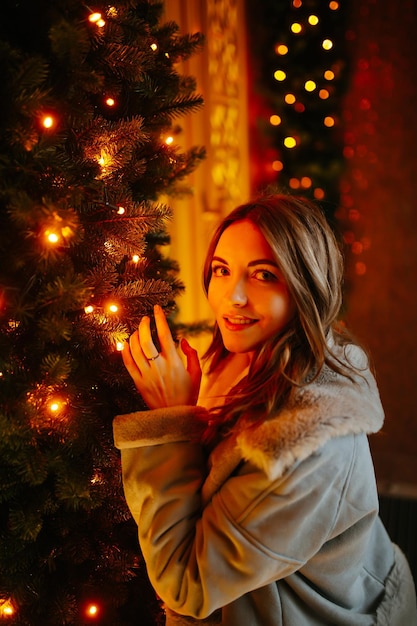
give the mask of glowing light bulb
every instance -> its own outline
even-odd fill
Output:
[[[315,15],[310,15],[308,18],[308,20],[309,24],[314,26],[318,24],[319,22],[319,18]]]
[[[284,44],[277,44],[275,48],[275,52],[280,55],[282,56],[287,54],[288,52],[288,47]]]
[[[305,188],[306,189],[312,186],[312,181],[310,177],[305,176],[301,178],[301,187]]]
[[[97,617],[99,615],[99,611],[100,611],[99,607],[96,603],[92,603],[88,605],[85,612],[88,617],[93,618]]]
[[[8,618],[14,615],[15,613],[15,608],[13,604],[10,599],[0,599],[0,618],[3,617]]]
[[[329,39],[325,39],[324,41],[323,39],[322,45],[323,49],[328,51],[329,50],[333,47],[333,42]]]
[[[156,43],[152,43],[150,46],[153,51],[156,51],[158,49],[158,45]]]
[[[168,136],[165,140],[165,142],[167,145],[171,145],[173,143],[174,139],[172,136]]]
[[[294,94],[289,93],[285,95],[284,99],[287,104],[293,104],[296,102],[296,98]]]
[[[52,244],[54,244],[58,243],[59,239],[59,235],[55,232],[48,230],[46,231],[45,232],[45,236],[48,242]]]
[[[333,127],[335,124],[335,119],[331,116],[326,116],[324,119],[324,125],[327,127]]]
[[[324,190],[320,188],[315,188],[313,194],[315,199],[318,200],[323,200],[325,196]]]
[[[317,86],[315,82],[312,80],[307,80],[304,86],[306,91],[311,92],[315,90]]]
[[[44,127],[44,128],[48,129],[52,128],[55,124],[55,122],[54,118],[50,115],[45,115],[42,120],[42,124]]]
[[[117,213],[120,215],[123,215],[125,212],[125,208],[121,206],[119,206],[118,209]]]
[[[116,313],[118,310],[118,306],[115,304],[111,304],[108,306],[108,310],[112,313]]]
[[[89,305],[85,307],[84,310],[86,314],[90,314],[94,311],[94,307],[91,305]]]
[[[107,106],[111,107],[115,106],[115,102],[114,98],[110,97],[106,98],[105,102],[107,105]]]
[[[101,13],[97,12],[96,12],[89,14],[89,18],[88,18],[91,23],[97,23],[102,18]]]
[[[319,93],[319,97],[322,99],[328,99],[330,95],[329,91],[326,89],[320,89]]]
[[[270,116],[270,120],[271,125],[276,126],[280,125],[282,121],[280,116],[276,114]]]
[[[302,29],[302,27],[300,23],[295,22],[290,26],[291,30],[294,34],[298,34],[301,33]]]
[[[324,73],[324,78],[327,80],[333,80],[335,77],[335,75],[333,71],[331,70],[326,70]]]
[[[294,8],[300,8],[302,5],[302,0],[293,0],[293,4]]]
[[[295,147],[296,147],[297,143],[296,139],[293,137],[289,136],[285,138],[283,144],[284,142],[285,147],[291,149]]]
[[[124,349],[124,342],[117,341],[116,343],[116,347],[117,351],[123,351]]]
[[[286,78],[286,73],[282,70],[277,70],[274,72],[274,76],[275,80],[280,81],[284,81]]]
[[[338,10],[339,8],[339,2],[335,0],[333,0],[329,2],[329,8],[332,10]]]
[[[273,170],[278,172],[283,170],[283,165],[282,161],[278,160],[274,160],[272,164],[272,168]]]
[[[132,256],[132,260],[135,264],[139,262],[140,258],[138,254],[135,254]]]
[[[289,182],[289,184],[290,188],[294,189],[298,189],[300,186],[300,181],[296,178],[291,178]]]

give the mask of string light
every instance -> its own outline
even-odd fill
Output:
[[[279,115],[275,114],[274,114],[270,116],[270,121],[271,125],[276,126],[280,125],[282,121],[281,117]]]
[[[299,23],[296,22],[292,24],[290,28],[291,28],[291,30],[294,34],[298,34],[302,32],[302,25]]]
[[[275,52],[280,55],[283,56],[287,54],[288,52],[288,47],[284,44],[277,44],[275,48]]]
[[[93,602],[92,602],[87,605],[85,609],[85,613],[86,617],[92,619],[96,619],[99,617],[100,613],[100,607],[97,603]]]
[[[332,10],[338,10],[340,5],[338,4],[340,3],[335,0],[333,0],[329,2],[329,8]]]
[[[90,14],[88,19],[91,23],[95,24],[100,28],[101,28],[105,25],[105,21],[102,17],[101,13],[97,12],[94,12]]]
[[[285,95],[284,99],[287,104],[293,104],[296,102],[296,98],[294,94],[289,93]]]
[[[329,39],[325,39],[324,41],[323,39],[322,45],[323,49],[327,51],[331,49],[333,46],[333,42]]]
[[[124,349],[124,344],[125,346],[124,342],[117,341],[116,343],[116,347],[117,351],[123,351]]]
[[[152,43],[150,46],[150,48],[154,51],[156,51],[158,49],[158,45],[156,43]]]
[[[58,243],[60,239],[59,235],[55,232],[54,231],[46,230],[44,234],[45,234],[45,237],[49,243],[54,244]]]
[[[324,73],[324,78],[329,81],[334,79],[335,77],[335,75],[333,71],[331,70],[326,70]]]
[[[46,129],[51,129],[55,124],[55,120],[53,116],[49,114],[48,114],[43,117],[41,122],[42,126]]]
[[[280,81],[284,81],[286,78],[286,73],[282,70],[277,70],[274,72],[274,76],[275,80]]]
[[[107,308],[109,312],[114,313],[118,313],[116,312],[120,309],[119,308],[116,303],[110,303]]]
[[[283,170],[283,165],[282,161],[278,160],[274,160],[272,164],[272,167],[274,171],[278,172]]]
[[[15,607],[10,598],[8,599],[0,599],[0,618],[5,618],[5,619],[13,617],[16,611]]]
[[[165,139],[165,142],[167,145],[171,145],[172,144],[174,140],[173,136],[169,136]]]
[[[320,89],[319,93],[319,97],[322,99],[328,99],[330,95],[329,91],[326,89]]]
[[[115,106],[115,102],[114,98],[110,97],[106,98],[105,102],[107,105],[107,106],[111,107]]]
[[[306,91],[311,92],[315,90],[317,86],[315,82],[312,80],[307,80],[304,86]]]
[[[132,262],[136,264],[139,262],[140,258],[138,254],[134,254],[132,257]]]
[[[94,309],[95,308],[91,305],[89,305],[85,307],[84,310],[86,314],[90,314],[93,313]]]
[[[297,143],[296,139],[293,137],[289,136],[285,138],[283,144],[284,142],[285,147],[291,149],[295,147],[296,147]]]
[[[318,24],[319,22],[319,18],[315,15],[311,15],[308,17],[308,21],[310,25],[314,26]]]
[[[120,216],[121,215],[125,214],[125,208],[121,206],[119,206],[117,212]]]
[[[327,127],[333,127],[335,124],[335,119],[331,116],[326,116],[324,119],[324,125]]]

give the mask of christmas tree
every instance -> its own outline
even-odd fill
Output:
[[[201,34],[180,35],[176,23],[162,23],[162,4],[148,0],[117,0],[111,5],[100,2],[90,8],[81,0],[3,0],[0,29],[1,101],[3,113],[0,119],[0,500],[0,621],[18,625],[159,624],[159,607],[150,590],[138,548],[135,528],[123,499],[118,455],[112,444],[112,417],[139,407],[139,399],[121,363],[119,349],[145,313],[157,302],[170,314],[175,311],[175,297],[182,288],[175,263],[164,255],[170,209],[160,199],[175,191],[205,153],[200,147],[185,152],[176,147],[177,118],[202,106],[193,78],[179,75],[176,63],[195,53],[202,45]]]

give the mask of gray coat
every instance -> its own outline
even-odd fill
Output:
[[[205,410],[198,407],[176,407],[118,416],[114,423],[115,446],[121,449],[123,480],[127,503],[138,525],[140,545],[153,586],[166,605],[167,625],[220,624],[227,626],[413,626],[417,623],[415,590],[407,562],[397,547],[392,544],[378,516],[378,499],[367,434],[377,432],[383,424],[383,413],[376,385],[359,348],[350,347],[350,359],[366,368],[356,384],[326,368],[318,379],[299,391],[292,405],[253,428],[235,426],[233,434],[223,439],[206,460],[204,448],[193,440],[197,413]]]

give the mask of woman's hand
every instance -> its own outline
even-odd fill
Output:
[[[131,336],[128,344],[126,344],[122,352],[123,361],[139,392],[149,408],[159,408],[169,406],[196,404],[201,380],[201,369],[197,353],[184,338],[181,342],[181,348],[187,360],[187,366],[185,367],[178,353],[168,324],[161,306],[155,305],[154,310],[156,327],[161,349],[159,354],[152,339],[150,327],[150,320],[148,316],[143,317],[136,332]]]

